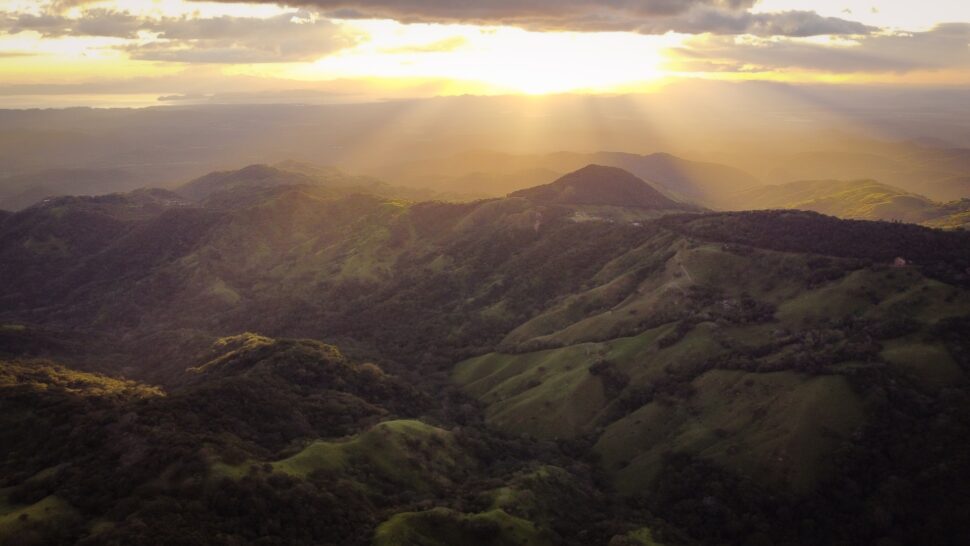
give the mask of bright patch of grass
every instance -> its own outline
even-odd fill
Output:
[[[437,483],[450,483],[450,477],[457,469],[473,465],[473,461],[462,452],[449,432],[415,420],[384,421],[363,433],[343,441],[315,441],[291,457],[272,463],[273,470],[299,477],[306,477],[317,471],[338,471],[357,465],[366,465],[390,480],[420,490],[425,490]]]
[[[0,537],[12,537],[21,528],[32,523],[45,522],[55,522],[60,519],[73,517],[77,514],[71,506],[56,496],[51,495],[29,506],[15,506],[8,503],[4,494],[3,499],[0,503]]]
[[[422,512],[412,512],[396,514],[377,528],[374,541],[374,546],[543,546],[552,544],[531,522],[514,517],[499,509],[477,514],[465,514],[442,508],[437,508]]]

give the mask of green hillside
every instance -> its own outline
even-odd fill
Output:
[[[0,494],[0,540],[26,528],[37,543],[177,543],[186,536],[237,544],[681,544],[957,544],[970,500],[958,486],[970,476],[970,392],[970,240],[967,232],[936,230],[905,223],[849,220],[794,210],[724,213],[649,208],[668,199],[628,172],[594,167],[522,195],[466,203],[416,202],[304,184],[242,184],[192,202],[166,191],[57,199],[0,218]]]

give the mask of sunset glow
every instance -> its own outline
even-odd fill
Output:
[[[334,8],[355,3],[302,0],[291,6],[256,1],[249,3],[195,2],[184,0],[120,0],[35,2],[0,0],[0,102],[70,105],[67,96],[141,95],[210,97],[228,93],[320,92],[367,99],[467,94],[623,93],[648,91],[678,78],[802,82],[961,85],[970,81],[970,9],[960,3],[937,0],[925,2],[916,17],[896,4],[877,6],[863,0],[762,0],[749,10],[721,14],[695,9],[680,15],[647,16],[631,23],[618,19],[623,13],[579,12],[573,17],[482,10],[485,15],[462,16],[453,12],[401,15],[389,2],[383,9],[342,11]]]

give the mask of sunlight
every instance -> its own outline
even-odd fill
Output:
[[[386,21],[351,22],[368,34],[370,40],[351,50],[320,60],[311,67],[295,67],[288,75],[302,79],[328,79],[336,77],[426,77],[479,82],[498,89],[525,94],[543,94],[569,92],[603,92],[636,82],[651,82],[666,76],[661,69],[663,49],[678,41],[676,36],[642,36],[619,33],[582,34],[561,32],[551,33],[535,33],[506,27],[490,28],[453,25],[402,25]]]

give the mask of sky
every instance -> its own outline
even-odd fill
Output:
[[[945,87],[970,85],[970,2],[959,0],[427,0],[292,0],[288,3],[169,0],[0,0],[0,107],[89,106],[133,106],[227,102],[352,102],[462,94],[647,93],[683,79],[758,80],[804,83]]]

